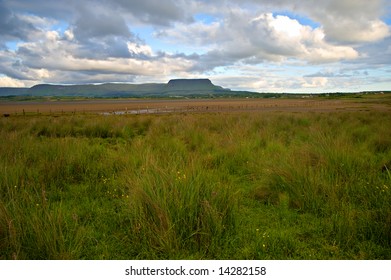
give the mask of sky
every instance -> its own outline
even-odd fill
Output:
[[[159,83],[178,78],[210,78],[214,84],[236,90],[245,90],[261,92],[302,92],[309,93],[384,90],[391,90],[391,0],[216,0],[212,1],[202,0],[68,0],[64,1],[30,0],[0,0],[0,87],[29,87],[41,83],[64,84],[80,84],[114,82],[137,83]]]

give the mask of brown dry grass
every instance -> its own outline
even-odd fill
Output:
[[[212,112],[227,111],[276,111],[299,112],[314,111],[314,112],[349,111],[391,111],[390,104],[379,102],[371,102],[367,100],[341,99],[333,100],[315,98],[313,99],[203,99],[169,100],[143,99],[89,100],[57,101],[31,102],[4,102],[0,103],[0,114],[7,114],[39,113],[94,112],[96,113],[125,111],[132,112],[145,112],[150,109],[150,113],[179,112],[204,112],[208,111]]]

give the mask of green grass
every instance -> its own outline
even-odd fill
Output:
[[[0,119],[0,259],[391,259],[391,114],[362,112],[346,113],[253,113],[179,114],[152,116],[99,116],[95,115],[21,116]]]

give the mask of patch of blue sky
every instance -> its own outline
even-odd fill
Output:
[[[309,26],[314,29],[320,27],[320,24],[307,17],[303,15],[297,14],[290,11],[278,11],[273,13],[275,16],[278,15],[286,16],[290,18],[290,19],[294,19],[298,21],[301,25]]]
[[[194,18],[197,22],[201,22],[205,24],[211,24],[218,21],[218,18],[212,15],[204,13],[199,13],[195,15],[194,14]]]
[[[387,15],[382,18],[382,19],[387,25],[391,26],[391,15]]]
[[[388,5],[385,6],[383,10],[383,14],[382,19],[386,24],[391,25],[391,5],[389,2]]]
[[[364,70],[358,73],[362,73],[366,72],[367,74],[367,76],[376,77],[387,77],[391,82],[391,77],[390,73],[391,71],[391,67],[388,66],[377,69],[376,68],[372,69],[368,69],[364,71]]]
[[[51,30],[55,30],[56,31],[60,34],[63,35],[65,31],[69,28],[69,24],[67,22],[63,21],[57,21],[55,24],[50,27]]]
[[[21,42],[19,41],[9,41],[5,42],[5,45],[8,50],[13,51],[17,50],[18,46],[18,44]]]

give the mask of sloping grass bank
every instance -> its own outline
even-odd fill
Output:
[[[0,259],[391,259],[391,116],[386,113],[361,112],[347,113],[253,113],[179,114],[152,116],[114,116],[74,115],[0,118]]]

